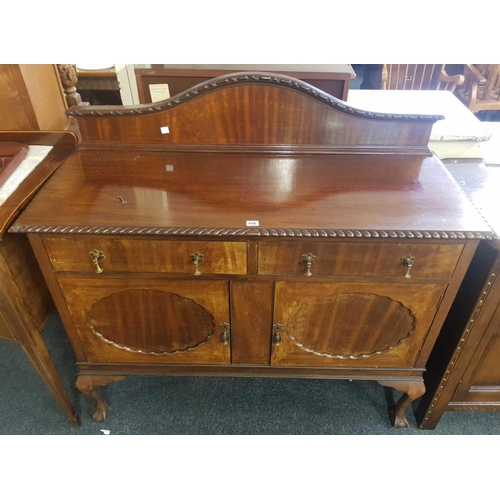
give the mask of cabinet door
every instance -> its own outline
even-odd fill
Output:
[[[229,336],[225,334],[221,325],[229,324],[229,304],[228,281],[177,281],[146,279],[95,279],[60,277],[59,282],[79,337],[89,362],[130,363],[181,363],[230,364],[230,349]]]
[[[277,282],[275,292],[273,347],[271,361],[272,365],[371,367],[413,367],[447,285],[427,284],[331,283]]]

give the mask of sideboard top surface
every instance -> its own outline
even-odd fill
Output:
[[[329,155],[300,153],[288,154],[225,152],[226,153],[103,149],[79,149],[69,157],[13,226],[12,232],[149,234],[236,235],[363,237],[468,238],[490,237],[493,232],[437,157],[393,155],[343,154]],[[258,226],[248,226],[248,221],[258,221]]]
[[[500,235],[500,202],[499,198],[500,186],[500,165],[491,164],[486,164],[479,160],[468,159],[463,159],[455,160],[451,159],[443,161],[444,163],[476,206],[481,212],[495,231],[497,235]]]

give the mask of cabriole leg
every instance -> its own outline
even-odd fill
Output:
[[[410,427],[405,415],[405,412],[410,403],[425,393],[425,386],[423,381],[408,381],[386,380],[378,381],[380,385],[391,388],[404,393],[402,397],[398,401],[395,406],[391,411],[391,422],[394,427],[399,428]]]
[[[103,422],[106,420],[109,407],[104,401],[96,388],[100,386],[102,387],[106,385],[110,382],[115,382],[123,380],[125,376],[104,376],[84,375],[80,375],[76,382],[76,388],[96,402],[96,408],[92,418],[98,422]]]

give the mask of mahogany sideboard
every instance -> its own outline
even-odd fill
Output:
[[[500,183],[500,166],[484,164],[480,160],[450,159],[444,163],[498,235],[496,239],[481,242],[469,268],[441,332],[433,352],[429,359],[425,376],[427,392],[420,402],[416,413],[418,425],[424,429],[434,429],[445,411],[464,410],[500,410],[500,281],[498,277],[500,270],[500,205],[498,198]]]
[[[408,426],[404,409],[424,392],[423,373],[427,359],[480,240],[493,238],[491,229],[442,164],[427,148],[432,125],[440,116],[386,114],[361,111],[301,81],[284,75],[244,72],[211,79],[163,102],[133,107],[70,107],[68,114],[77,117],[83,139],[9,231],[27,233],[76,354],[80,372],[76,387],[97,402],[94,420],[106,420],[108,409],[97,388],[132,374],[327,378],[373,380],[404,393],[391,413],[395,427]]]
[[[80,426],[80,421],[68,397],[40,332],[53,306],[52,300],[33,252],[25,235],[7,233],[8,228],[37,191],[63,161],[76,144],[76,138],[71,132],[0,132],[0,338],[18,343],[39,374],[73,426]],[[45,158],[21,181],[19,174],[31,146],[48,146],[52,148]],[[17,181],[12,183],[13,176],[17,176]]]
[[[204,64],[186,65],[176,65],[155,64],[151,65],[134,65],[140,103],[152,103],[150,85],[167,84],[171,97],[209,79],[237,71],[255,71],[276,72],[299,79],[347,102],[350,83],[356,76],[350,64],[311,65],[282,64],[274,65],[217,65]]]

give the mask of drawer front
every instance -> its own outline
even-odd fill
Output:
[[[402,262],[402,258],[409,256],[414,257],[414,262],[409,275],[416,277],[448,278],[452,275],[463,248],[463,244],[393,243],[394,242],[374,243],[342,242],[335,243],[312,242],[264,242],[259,244],[259,274],[270,275],[293,275],[300,276],[307,272],[307,263],[305,255],[311,254],[314,258],[310,268],[311,275],[352,276],[378,276],[401,277],[405,275],[407,268]]]
[[[198,268],[198,275],[223,274],[231,275],[247,273],[247,253],[246,242],[171,241],[143,238],[106,238],[81,236],[83,237],[44,237],[44,243],[53,267],[57,271],[96,272],[97,268],[93,261],[91,254],[94,250],[101,251],[104,257],[99,259],[98,264],[104,273],[114,272],[151,273],[169,273],[194,274]],[[202,256],[196,268],[193,260],[196,253]]]

